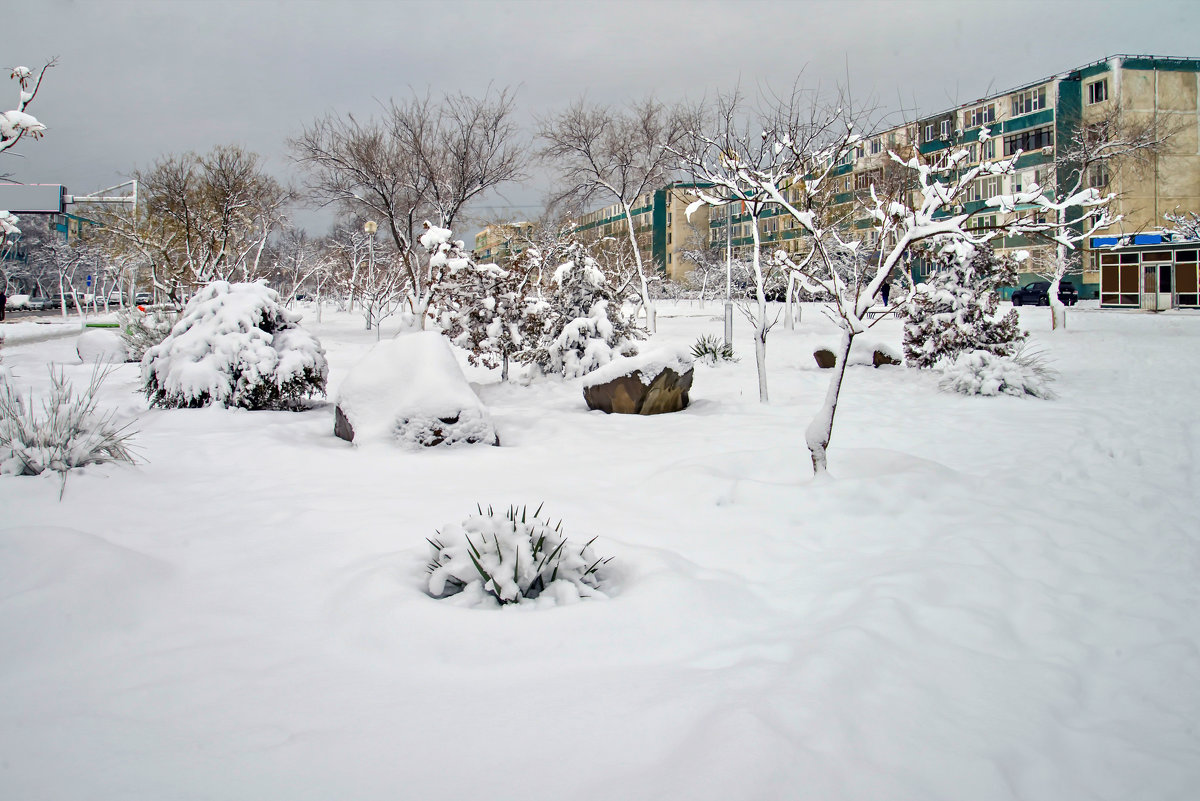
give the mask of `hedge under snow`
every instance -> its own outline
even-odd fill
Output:
[[[232,283],[217,280],[200,290],[188,304],[183,314],[163,341],[147,351],[141,363],[144,391],[153,405],[170,408],[193,408],[214,404],[251,409],[294,408],[305,396],[324,393],[328,372],[324,350],[315,337],[297,326],[301,316],[280,306],[277,293],[260,283]]]

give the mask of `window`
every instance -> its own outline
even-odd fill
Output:
[[[968,128],[975,128],[995,121],[995,108],[994,104],[988,104],[968,111],[964,113],[964,126]]]
[[[1012,97],[1012,112],[1011,116],[1016,117],[1031,113],[1046,107],[1046,86],[1019,93]]]
[[[1099,103],[1108,99],[1108,78],[1088,84],[1088,105]]]
[[[996,154],[996,143],[995,139],[990,139],[985,142],[981,143],[981,160],[987,160],[994,159]]]
[[[879,154],[882,150],[882,143],[879,138],[871,139],[870,146],[870,152],[873,156]]]
[[[1052,125],[1043,127],[1024,131],[1004,138],[1004,153],[1006,157],[1011,156],[1019,150],[1026,152],[1054,145]]]
[[[940,124],[940,134],[942,139],[948,139],[950,135],[950,120],[942,120]]]
[[[971,184],[966,193],[965,201],[969,202],[980,201],[996,196],[1000,193],[1000,185],[998,176],[992,176],[990,177],[978,179]]]
[[[1088,170],[1088,186],[1095,188],[1107,188],[1110,179],[1107,162],[1100,163],[1091,165]]]
[[[924,141],[929,142],[934,140],[934,125],[931,123],[925,125],[925,130]]]

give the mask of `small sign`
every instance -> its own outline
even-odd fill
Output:
[[[89,274],[86,278],[86,286],[90,288],[92,285],[93,277]]]

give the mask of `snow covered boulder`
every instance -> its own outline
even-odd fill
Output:
[[[342,384],[336,402],[335,435],[354,443],[377,438],[411,446],[430,446],[485,443],[491,445],[499,444],[489,413],[470,387],[446,339],[439,333],[430,331],[403,334],[392,340],[379,343],[353,368]]]
[[[847,364],[848,366],[859,365],[870,365],[876,367],[887,365],[903,365],[901,350],[889,343],[872,340],[859,336],[853,341]],[[814,358],[820,368],[829,370],[837,365],[837,359],[835,347],[823,346],[814,351]]]
[[[120,334],[113,330],[99,329],[90,329],[85,331],[78,337],[76,350],[80,360],[84,363],[117,364],[127,361],[128,351]]]
[[[649,415],[679,411],[687,407],[694,374],[693,361],[687,350],[655,349],[633,356],[617,358],[589,374],[584,381],[584,397],[589,409],[612,413]]]
[[[251,409],[295,408],[305,396],[324,393],[328,372],[324,350],[315,337],[297,326],[301,316],[280,306],[277,294],[262,283],[232,283],[217,280],[200,290],[188,304],[183,314],[162,342],[147,350],[142,360],[143,388],[152,405],[168,408],[194,408],[214,404]]]

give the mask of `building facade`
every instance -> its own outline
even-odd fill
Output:
[[[1139,291],[1136,302],[1123,282],[1110,290],[1105,275],[1118,282],[1131,281],[1129,269],[1109,270],[1113,245],[1156,232],[1166,224],[1165,213],[1200,210],[1200,59],[1120,54],[872,133],[833,167],[830,211],[869,246],[878,244],[873,223],[861,210],[872,184],[886,179],[893,152],[906,160],[916,153],[934,160],[941,151],[965,149],[969,157],[963,167],[1018,156],[1013,175],[980,177],[972,184],[956,213],[975,212],[975,226],[1003,224],[1000,213],[987,211],[989,198],[1042,186],[1049,197],[1064,189],[1054,183],[1074,184],[1074,176],[1056,176],[1055,163],[1083,126],[1099,126],[1113,119],[1132,126],[1151,122],[1170,136],[1151,158],[1121,160],[1088,170],[1083,182],[1104,194],[1116,193],[1109,209],[1122,218],[1081,245],[1081,270],[1068,277],[1078,285],[1081,298],[1100,298],[1105,306],[1147,305],[1149,294],[1160,309],[1167,273],[1155,266],[1153,293]],[[686,256],[688,250],[724,249],[728,241],[739,255],[753,247],[752,218],[736,205],[720,208],[700,207],[688,221],[686,210],[695,184],[677,181],[636,198],[631,212],[643,257],[668,278],[681,281],[695,266]],[[759,220],[761,242],[770,249],[801,250],[806,246],[795,221],[779,208],[768,208]],[[627,237],[623,208],[616,203],[581,216],[577,230],[592,237]],[[1006,236],[992,241],[1000,254],[1024,250],[1043,258],[1053,250],[1047,242],[1032,237]],[[476,239],[476,256],[491,259],[513,252],[501,233],[484,230]],[[1182,292],[1175,289],[1175,270],[1169,275],[1171,302],[1183,306],[1196,297],[1183,270]],[[920,262],[915,263],[914,278],[923,278]],[[1149,286],[1140,271],[1137,285]],[[1023,273],[1021,284],[1035,276]]]

